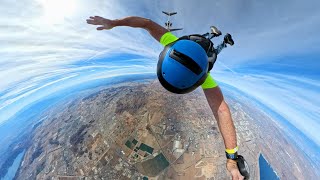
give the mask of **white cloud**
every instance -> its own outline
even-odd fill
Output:
[[[17,2],[4,0],[6,1],[1,2],[0,11],[0,63],[1,67],[0,76],[0,81],[1,123],[9,118],[23,108],[63,88],[71,87],[72,84],[75,85],[82,80],[75,81],[72,73],[77,73],[85,80],[89,81],[89,77],[82,77],[89,72],[93,72],[97,75],[88,76],[92,79],[107,77],[113,77],[122,73],[139,73],[151,72],[145,68],[150,68],[150,61],[156,64],[157,51],[161,47],[156,42],[152,42],[152,38],[147,33],[142,30],[129,28],[119,28],[108,31],[96,31],[96,26],[88,25],[85,20],[90,16],[97,15],[109,18],[119,18],[125,16],[131,11],[135,11],[138,6],[133,9],[122,8],[117,1],[87,1],[79,0],[71,2],[47,0],[26,0]],[[134,54],[143,57],[140,61],[145,62],[145,66],[137,65],[131,67],[120,62],[116,63],[109,63],[107,62],[103,65],[70,66],[73,62],[84,61],[89,62],[97,58],[101,58],[108,59],[116,54]],[[105,75],[99,75],[98,69],[106,69]],[[69,81],[65,78],[71,78],[76,82]],[[69,83],[62,86],[59,82]],[[52,86],[58,83],[62,87]],[[69,11],[71,6],[74,11]],[[47,87],[51,88],[49,91]]]
[[[271,73],[263,74],[247,74],[238,73],[231,77],[229,73],[221,73],[215,74],[216,79],[220,81],[235,87],[258,100],[259,101],[275,112],[279,114],[314,141],[320,146],[320,138],[318,135],[318,131],[320,127],[319,118],[320,120],[320,109],[319,105],[320,103],[319,88],[319,84],[314,86],[314,81],[306,78],[301,78],[297,79],[298,83],[291,80],[294,77],[287,75]],[[310,88],[306,88],[307,85]]]
[[[208,32],[210,25],[217,25],[224,33],[230,32],[235,40],[235,46],[226,49],[220,54],[215,69],[220,70],[217,76],[219,80],[235,86],[256,98],[285,117],[292,123],[303,130],[309,137],[313,137],[319,125],[315,118],[319,119],[319,102],[315,100],[318,95],[316,91],[302,87],[298,87],[293,83],[294,79],[300,83],[311,85],[319,89],[319,81],[276,74],[268,76],[253,74],[242,74],[233,68],[249,63],[258,63],[265,64],[277,57],[315,52],[319,52],[320,39],[318,37],[320,11],[318,9],[320,2],[315,0],[300,1],[294,0],[286,0],[274,2],[247,0],[243,1],[233,0],[199,1],[171,0],[156,1],[144,0],[135,1],[129,0],[110,0],[106,1],[98,0],[87,1],[83,0],[74,0],[75,4],[69,4],[74,11],[57,10],[57,3],[64,1],[50,1],[55,5],[47,6],[42,3],[47,0],[22,0],[18,2],[9,0],[1,0],[0,12],[0,101],[2,109],[11,109],[7,112],[0,112],[2,122],[26,106],[64,88],[68,88],[97,78],[113,77],[125,73],[129,74],[148,73],[155,72],[155,65],[161,47],[146,31],[133,28],[121,27],[106,31],[96,31],[94,26],[86,24],[86,19],[90,16],[97,15],[112,19],[133,15],[146,17],[163,24],[166,18],[160,11],[165,10],[174,10],[179,12],[173,19],[174,27],[184,27],[183,31],[176,33],[180,35]],[[118,54],[134,54],[142,57],[136,60],[140,63],[134,63],[135,60],[116,62],[107,62],[103,65],[91,64],[75,66],[69,65],[78,62],[90,62],[97,58],[111,58]],[[63,79],[74,73],[78,73],[77,79]],[[299,102],[288,107],[289,101]],[[222,40],[222,36],[213,41],[217,43]],[[232,73],[224,73],[224,69],[232,70]],[[307,123],[302,124],[301,119],[305,119]],[[127,66],[129,62],[136,65]],[[99,71],[105,68],[105,72]],[[318,143],[319,139],[314,137]]]

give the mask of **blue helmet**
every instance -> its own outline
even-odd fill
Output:
[[[208,68],[208,58],[207,54],[203,48],[197,43],[191,40],[183,40],[183,39],[174,42],[166,46],[159,56],[159,60],[157,66],[157,75],[159,80],[163,87],[169,91],[174,93],[181,94],[187,93],[192,91],[202,84],[205,80],[207,76]]]

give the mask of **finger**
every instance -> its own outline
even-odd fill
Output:
[[[243,177],[238,169],[237,171],[233,171],[233,176],[235,176],[237,180],[243,180],[244,179],[244,175]]]
[[[244,176],[243,176],[239,173],[237,173],[235,174],[236,180],[244,180]]]
[[[101,30],[106,29],[102,26],[98,27],[97,26],[97,30]]]
[[[89,19],[87,20],[88,24],[99,25],[103,25],[101,23],[96,20],[91,20]]]
[[[89,24],[91,24],[91,21],[88,19],[85,21]]]
[[[95,20],[96,21],[101,19],[101,17],[97,16],[90,16],[91,21],[92,20]]]
[[[242,179],[243,177],[238,170],[233,169],[230,173],[231,173],[232,179],[233,180],[244,180]]]
[[[93,20],[97,20],[100,19],[96,16],[90,16],[90,19]]]
[[[235,175],[231,178],[234,180],[241,180],[240,176],[236,175]]]
[[[93,20],[88,19],[86,20],[88,24],[91,24],[96,25],[95,21]]]

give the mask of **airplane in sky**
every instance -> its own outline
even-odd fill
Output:
[[[166,22],[165,21],[165,25],[167,29],[167,30],[171,32],[174,31],[182,30],[184,28],[177,28],[171,29],[172,25],[172,22],[170,22],[170,17],[178,13],[176,12],[169,12],[161,11],[168,16],[168,18]]]

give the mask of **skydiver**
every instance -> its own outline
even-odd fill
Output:
[[[157,66],[157,75],[160,82],[164,88],[171,92],[180,94],[187,93],[192,91],[201,85],[209,105],[216,119],[225,144],[227,160],[226,165],[227,169],[231,174],[233,180],[243,180],[244,178],[240,173],[237,164],[238,149],[235,128],[228,105],[225,101],[221,90],[215,80],[210,76],[210,71],[215,61],[216,55],[229,44],[229,45],[233,45],[234,43],[230,34],[226,34],[223,42],[215,49],[212,44],[199,35],[186,36],[179,38],[174,35],[165,28],[151,20],[145,18],[132,16],[119,19],[112,20],[97,16],[92,16],[87,20],[87,24],[98,25],[97,30],[108,30],[118,26],[127,26],[135,28],[142,28],[148,31],[150,35],[162,44],[165,48],[160,54]],[[213,28],[212,32],[216,37],[220,34],[218,29]]]

